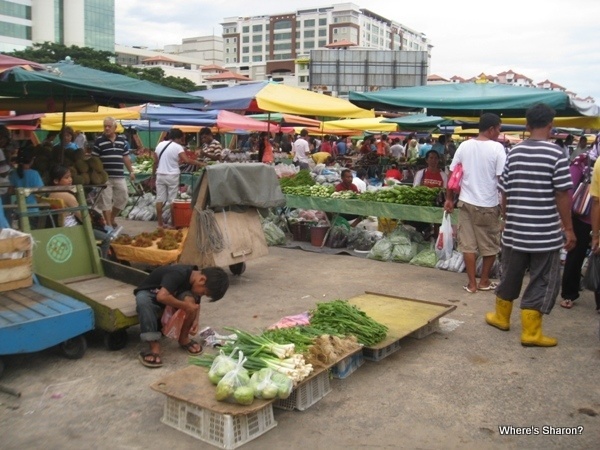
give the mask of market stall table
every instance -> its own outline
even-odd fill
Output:
[[[372,216],[429,223],[442,223],[444,209],[440,207],[433,207],[406,205],[401,204],[359,200],[355,199],[338,199],[290,195],[286,195],[286,206],[290,208],[294,208],[325,211],[335,213],[352,214],[362,216]],[[452,222],[457,223],[457,213],[452,213]]]

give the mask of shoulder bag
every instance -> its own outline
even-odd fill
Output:
[[[591,207],[590,185],[591,181],[591,159],[588,154],[586,167],[584,170],[583,177],[572,196],[572,210],[575,215],[586,216],[590,213]]]

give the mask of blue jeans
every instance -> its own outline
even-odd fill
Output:
[[[158,341],[162,335],[160,328],[159,321],[166,305],[157,302],[156,297],[157,291],[152,290],[141,290],[136,293],[136,309],[140,326],[140,339],[143,341]],[[177,298],[182,301],[187,296],[191,296],[197,298],[189,291],[184,291]]]

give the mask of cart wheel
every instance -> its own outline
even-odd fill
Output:
[[[69,359],[78,359],[82,358],[87,349],[87,343],[85,337],[81,335],[68,340],[67,340],[60,344],[60,349],[65,357]]]
[[[243,263],[239,263],[228,266],[233,275],[239,276],[240,275],[244,273],[246,269],[246,265],[245,262],[241,262]]]
[[[128,335],[126,329],[121,329],[114,332],[106,332],[104,336],[104,343],[107,349],[113,351],[119,350],[124,348],[127,344],[128,340]]]

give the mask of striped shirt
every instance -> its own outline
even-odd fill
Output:
[[[114,142],[103,134],[95,140],[93,149],[91,154],[100,158],[103,164],[104,169],[110,178],[124,178],[124,166],[123,157],[129,155],[129,151],[127,146],[127,142],[123,136],[116,135]]]
[[[205,145],[202,150],[203,150],[203,156],[210,158],[212,160],[220,160],[222,155],[222,147],[219,141],[214,138],[210,143]]]
[[[561,148],[551,142],[528,139],[515,146],[508,155],[499,186],[506,198],[506,221],[501,243],[517,251],[537,253],[559,250],[563,245],[560,220],[556,204],[555,192],[572,189],[568,159]]]

